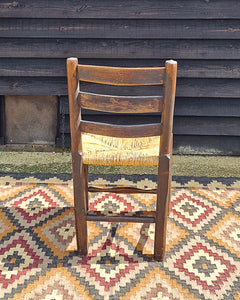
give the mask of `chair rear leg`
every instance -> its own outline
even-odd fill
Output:
[[[86,204],[85,189],[84,168],[82,160],[82,156],[77,153],[72,153],[72,163],[74,194],[74,204],[76,231],[77,246],[79,255],[83,256],[87,255],[87,232],[86,209]]]
[[[154,253],[155,260],[160,261],[164,260],[166,241],[167,220],[168,210],[168,206],[169,184],[169,157],[163,155],[160,159],[160,163],[158,175],[157,192],[156,218],[155,227]]]
[[[170,149],[171,151],[170,155],[169,168],[169,181],[168,185],[169,189],[168,194],[168,216],[170,212],[171,193],[171,189],[172,175],[172,156],[173,140],[173,133],[171,136],[171,145]]]
[[[172,174],[171,170],[172,168],[172,155],[170,156],[169,167],[169,174],[168,189],[168,193],[167,204],[168,202],[167,207],[168,205],[167,210],[167,214],[169,217],[170,210],[171,194],[171,190]]]

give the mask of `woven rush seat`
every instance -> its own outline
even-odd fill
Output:
[[[158,136],[138,138],[123,138],[111,137],[93,134],[85,133],[82,136],[82,140],[83,164],[121,166],[157,166],[159,158],[159,151],[160,137]]]

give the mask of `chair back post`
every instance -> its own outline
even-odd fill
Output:
[[[175,98],[176,85],[177,69],[177,62],[172,60],[168,60],[170,61],[166,61],[165,65],[166,71],[165,77],[164,92],[164,100],[162,116],[163,129],[162,134],[161,136],[162,140],[160,147],[160,154],[164,155],[165,154],[170,154],[171,152],[172,135],[173,125],[174,106]]]
[[[71,149],[73,153],[77,153],[79,149],[81,143],[80,142],[80,134],[77,134],[80,114],[80,108],[78,105],[79,82],[77,73],[78,59],[76,58],[68,58],[67,61],[67,72],[68,86],[69,108],[70,113],[71,143]]]

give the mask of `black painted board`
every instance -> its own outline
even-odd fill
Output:
[[[13,76],[46,77],[66,77],[66,58],[41,58],[0,58],[0,76]],[[240,78],[240,60],[187,60],[189,59],[184,60],[178,59],[178,78]],[[98,65],[130,67],[141,67],[164,66],[165,61],[166,59],[107,59],[90,58],[92,59],[84,58],[86,59],[79,58],[79,63],[85,64]]]
[[[11,1],[1,0],[0,3],[0,17],[5,18],[11,17],[16,18],[22,17],[29,18],[98,18],[102,19],[106,18],[123,19],[133,18],[140,19],[228,19],[239,18],[240,2],[237,0],[221,0],[207,1],[197,0],[193,1],[183,0],[172,0],[168,1],[162,0],[151,0],[147,1],[143,0],[124,0],[118,1],[100,0],[70,0],[66,1],[52,0],[51,1],[47,0],[9,0]]]
[[[0,37],[35,38],[93,38],[110,39],[108,38],[150,39],[236,39],[240,39],[239,20],[151,20],[130,20],[124,19],[120,20],[110,19],[45,19],[2,19],[0,21]]]
[[[218,135],[225,136],[229,135],[234,136],[238,136],[240,140],[240,117],[203,117],[185,116],[187,117],[182,116],[174,117],[174,121],[173,130],[174,134],[181,135]]]
[[[174,116],[197,116],[226,117],[240,117],[240,98],[232,99],[234,98],[176,98],[175,105]]]
[[[151,39],[148,40],[144,39],[56,39],[42,38],[44,39],[24,38],[20,39],[16,38],[2,38],[0,41],[0,57],[3,58],[65,58],[70,57],[93,58],[106,58],[147,59],[163,59],[161,58],[173,59],[240,59],[240,40],[169,40],[165,39],[161,40]]]
[[[38,76],[47,77],[56,77],[54,76],[62,77],[66,76],[66,59],[45,59],[13,58],[0,58],[0,76],[23,76],[40,77]],[[187,78],[240,78],[240,60],[177,60],[178,64],[178,78],[184,77]],[[79,59],[79,63],[85,64],[114,66],[133,67],[159,66],[163,66],[165,61],[164,59],[156,60],[148,59],[107,59]]]
[[[240,138],[235,136],[209,136],[185,135],[187,136],[181,135],[174,135],[173,142],[174,140],[173,147],[173,154],[205,154],[218,155],[229,155],[240,156]]]
[[[2,94],[13,95],[67,95],[67,81],[66,77],[11,77],[0,77],[0,89]],[[240,91],[240,83],[239,79],[190,79],[179,78],[177,81],[176,97],[195,97],[212,98],[210,97],[219,98],[235,98],[239,99]],[[83,82],[81,85],[81,90],[88,92],[99,93],[113,95],[157,95],[161,94],[162,86],[124,87],[108,86]]]
[[[207,97],[228,98],[226,97],[233,98],[239,98],[240,94],[240,79],[212,79],[214,78],[209,79],[203,78],[205,79],[197,78],[181,78],[177,80],[176,96],[181,97]]]

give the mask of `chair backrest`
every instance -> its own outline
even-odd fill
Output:
[[[177,63],[171,60],[166,62],[165,67],[135,68],[107,67],[103,66],[84,65],[78,64],[77,58],[68,58],[67,63],[68,89],[69,100],[71,135],[71,147],[73,152],[81,151],[81,132],[110,136],[131,138],[136,137],[157,136],[161,136],[160,150],[160,154],[169,154],[171,151],[171,142],[173,122],[173,115],[175,96],[177,67]],[[117,125],[81,120],[81,108],[112,113],[122,113],[126,114],[131,113],[137,114],[144,113],[152,113],[161,112],[161,119],[159,123],[138,125]],[[157,85],[163,85],[163,95],[149,96],[117,96],[97,94],[84,92],[80,90],[79,81],[83,81],[101,84],[122,86]]]

